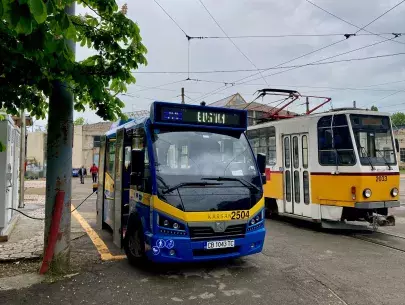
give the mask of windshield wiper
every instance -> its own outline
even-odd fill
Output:
[[[372,169],[372,170],[376,170],[375,169],[369,156],[368,155],[368,154],[365,148],[361,146],[360,147],[365,155]]]
[[[180,183],[172,187],[168,188],[167,189],[162,191],[163,194],[169,193],[181,187],[186,186],[205,186],[222,185],[222,183],[218,183],[200,182],[183,182],[185,183]]]
[[[242,178],[230,177],[225,177],[219,176],[221,177],[214,177],[216,178],[209,177],[201,178],[202,180],[206,180],[225,181],[237,181],[244,185],[245,186],[252,188],[254,188],[259,192],[261,191],[259,187],[252,183]]]
[[[385,157],[383,151],[376,149],[374,149],[378,152],[379,152],[384,160],[384,161],[388,167],[389,171],[390,170],[392,169],[389,163]]]

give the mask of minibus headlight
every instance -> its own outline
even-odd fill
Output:
[[[395,197],[399,195],[398,194],[399,192],[397,188],[393,188],[391,191],[391,196]]]
[[[185,230],[185,225],[175,220],[165,216],[161,215],[158,214],[157,221],[158,225],[163,228],[165,228],[177,230]]]
[[[371,190],[367,188],[368,189],[364,189],[363,194],[364,197],[366,198],[370,198],[372,194]]]

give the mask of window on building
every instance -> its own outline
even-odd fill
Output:
[[[249,130],[247,133],[248,138],[250,142],[255,155],[259,153],[266,155],[266,163],[269,165],[275,165],[277,160],[276,157],[277,156],[276,151],[276,138],[275,127],[271,126],[271,127],[262,128],[253,130]]]
[[[101,136],[94,136],[93,139],[93,147],[101,147]]]
[[[318,122],[318,139],[319,161],[320,165],[341,165],[339,166],[355,165],[356,161],[352,142],[350,132],[347,121],[346,115],[341,114],[339,115],[333,115],[322,117]]]
[[[401,162],[405,162],[405,148],[400,148],[400,160]]]

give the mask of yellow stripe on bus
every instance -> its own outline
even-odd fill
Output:
[[[172,216],[177,218],[186,222],[194,222],[217,221],[225,221],[237,219],[247,219],[251,218],[257,214],[264,206],[264,195],[260,200],[251,210],[237,211],[209,212],[184,212],[161,200],[155,195],[151,197],[151,203],[155,209]]]

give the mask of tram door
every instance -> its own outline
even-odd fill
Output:
[[[285,212],[301,216],[311,217],[311,211],[309,195],[309,183],[308,160],[308,134],[299,134],[283,135],[283,166],[284,188],[284,196]]]

